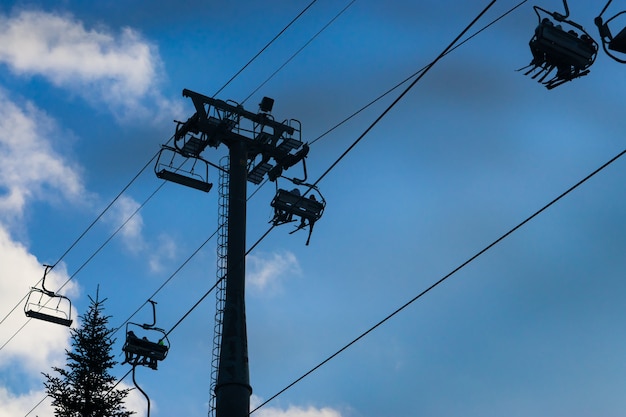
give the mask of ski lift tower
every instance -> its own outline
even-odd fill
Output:
[[[249,376],[245,305],[246,202],[248,181],[258,186],[270,169],[286,169],[294,163],[294,159],[302,159],[307,153],[291,153],[302,147],[300,123],[294,119],[277,122],[271,115],[274,99],[264,97],[258,113],[249,112],[237,103],[213,98],[185,89],[182,94],[191,99],[197,112],[185,122],[178,122],[174,138],[174,147],[163,146],[161,152],[174,153],[171,160],[180,157],[193,162],[192,166],[207,162],[200,155],[208,146],[217,148],[223,144],[229,149],[229,181],[226,286],[222,334],[217,381],[215,389],[217,417],[249,417],[251,389]],[[191,177],[192,170],[185,171],[180,164],[164,164],[160,154],[155,171],[159,177],[204,191],[211,189],[211,184]]]

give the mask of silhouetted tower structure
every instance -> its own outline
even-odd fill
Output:
[[[246,203],[248,182],[259,185],[269,170],[280,171],[286,169],[306,156],[306,152],[296,152],[303,144],[300,139],[300,123],[293,119],[277,122],[271,115],[273,100],[266,97],[261,101],[259,113],[249,112],[235,102],[219,100],[185,89],[182,95],[191,99],[197,112],[185,122],[177,122],[173,146],[163,145],[154,170],[158,177],[207,192],[211,189],[212,184],[208,182],[208,166],[212,165],[200,155],[208,147],[218,147],[223,144],[229,149],[229,179],[226,284],[219,366],[215,392],[217,417],[249,417],[251,389],[249,381],[248,357],[245,306]]]

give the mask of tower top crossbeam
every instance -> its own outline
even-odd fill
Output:
[[[213,98],[185,89],[182,96],[191,98],[196,111],[194,115],[184,122],[179,122],[174,138],[176,148],[181,154],[198,159],[207,146],[218,148],[221,143],[229,147],[235,144],[244,144],[249,162],[248,181],[258,185],[265,175],[274,168],[282,171],[302,159],[309,149],[294,153],[291,152],[302,147],[300,122],[294,119],[290,119],[280,122],[275,120],[266,106],[271,99],[265,98],[258,113],[247,111],[240,104]]]

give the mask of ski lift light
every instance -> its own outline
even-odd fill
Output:
[[[259,105],[260,111],[268,113],[271,113],[274,103],[274,99],[267,97],[263,97],[260,104]]]

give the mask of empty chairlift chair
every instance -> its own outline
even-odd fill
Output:
[[[206,192],[210,191],[212,185],[208,180],[208,169],[209,163],[200,156],[207,146],[215,146],[212,139],[203,134],[198,134],[197,129],[192,128],[193,123],[197,120],[197,114],[185,122],[177,122],[176,130],[174,136],[174,146],[163,145],[158,155],[154,170],[157,177],[169,181],[173,182]]]
[[[208,179],[208,162],[200,157],[185,155],[175,148],[163,145],[159,153],[155,167],[155,173],[158,178],[173,182],[206,192],[210,191],[212,184]]]
[[[27,317],[45,321],[69,327],[73,321],[71,317],[72,313],[72,307],[70,299],[65,296],[50,291],[45,288],[45,279],[47,274],[53,267],[45,264],[45,268],[44,276],[41,283],[41,288],[31,288],[26,300],[24,311]]]

